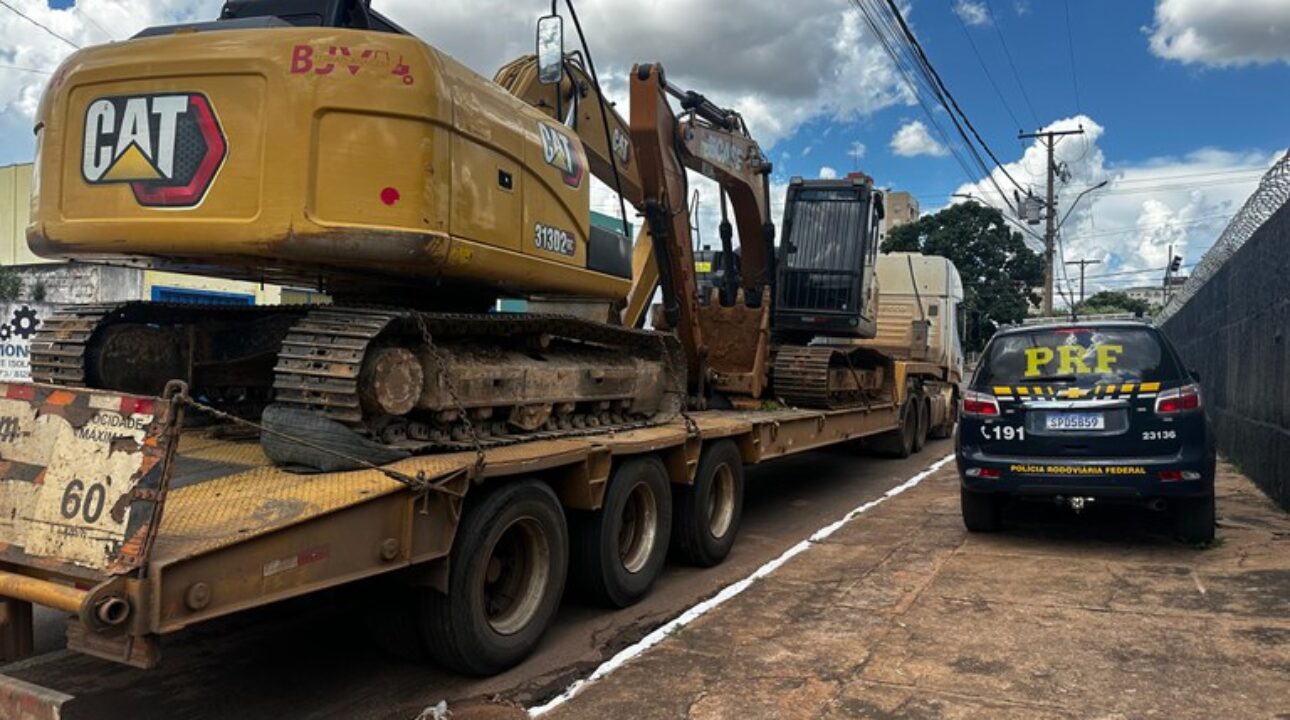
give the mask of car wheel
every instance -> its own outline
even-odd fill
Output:
[[[1173,508],[1173,517],[1176,534],[1185,542],[1195,544],[1205,544],[1213,541],[1215,536],[1216,503],[1213,493],[1200,498],[1188,498],[1178,501]]]
[[[999,503],[994,494],[973,492],[961,487],[961,512],[965,527],[970,532],[978,533],[992,532],[998,529],[999,523]]]

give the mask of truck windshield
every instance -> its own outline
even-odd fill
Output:
[[[974,387],[982,389],[998,386],[1032,383],[1090,386],[1100,383],[1167,381],[1178,379],[1180,372],[1176,362],[1155,331],[1147,327],[1083,327],[1047,328],[999,336],[993,340],[975,378]]]

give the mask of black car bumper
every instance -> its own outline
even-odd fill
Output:
[[[1215,456],[1204,447],[1185,447],[1175,455],[1155,457],[1122,457],[1112,458],[1012,457],[986,454],[975,448],[961,447],[956,450],[956,460],[963,488],[975,492],[1041,497],[1072,496],[1092,497],[1129,502],[1144,502],[1159,498],[1175,498],[1205,496],[1213,492]]]

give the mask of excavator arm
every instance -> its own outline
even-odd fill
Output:
[[[560,83],[541,84],[537,55],[523,56],[500,68],[493,82],[578,133],[587,154],[592,174],[612,187],[618,186],[624,199],[646,218],[633,247],[631,287],[622,316],[624,326],[640,326],[656,289],[661,286],[665,323],[677,331],[687,359],[691,394],[702,395],[710,376],[716,387],[755,395],[765,384],[768,291],[774,278],[774,226],[770,219],[769,178],[771,166],[737,113],[718,107],[698,93],[682,91],[667,83],[661,65],[639,65],[632,71],[630,123],[597,94],[597,87],[577,53],[566,54]],[[700,303],[691,242],[692,219],[686,205],[688,168],[716,181],[722,189],[722,234],[727,258],[731,258],[731,228],[723,210],[728,196],[739,233],[742,265],[738,290],[730,286],[712,310]],[[713,349],[704,342],[704,326],[721,336]],[[672,107],[673,98],[680,104],[680,116]]]
[[[633,254],[633,283],[623,322],[634,324],[657,286],[661,284],[665,322],[677,331],[691,368],[691,391],[702,396],[706,383],[718,390],[757,397],[766,385],[769,348],[769,300],[774,271],[774,226],[770,219],[769,178],[771,167],[737,113],[717,107],[697,93],[680,91],[667,82],[661,65],[637,65],[631,74],[631,132],[636,148],[648,234],[639,240]],[[740,234],[743,263],[739,292],[721,302],[701,304],[695,275],[691,237],[692,219],[687,208],[687,167],[715,180],[730,199]],[[729,225],[723,216],[722,233],[729,259]],[[668,97],[678,98],[684,114],[678,119]]]

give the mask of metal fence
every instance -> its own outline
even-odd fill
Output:
[[[1157,321],[1180,351],[1189,368],[1198,372],[1204,389],[1207,410],[1214,424],[1219,450],[1280,505],[1290,511],[1290,203],[1290,152],[1267,173],[1259,186]]]
[[[1198,263],[1183,286],[1177,290],[1155,319],[1159,323],[1164,323],[1184,306],[1196,293],[1253,235],[1269,218],[1285,205],[1290,196],[1290,150],[1264,175],[1258,187],[1232,219],[1220,237]]]

